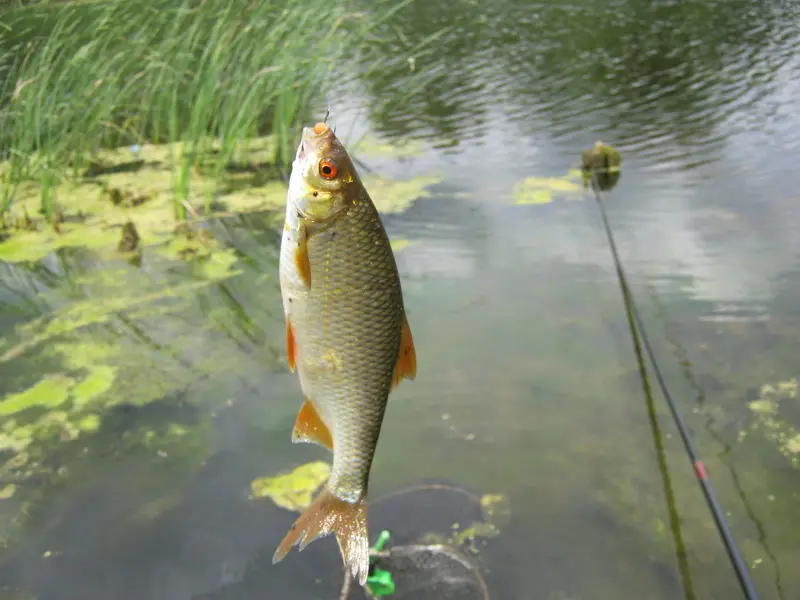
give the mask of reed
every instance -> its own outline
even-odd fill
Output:
[[[213,183],[221,180],[234,154],[246,153],[247,141],[257,135],[273,134],[276,163],[290,162],[299,119],[305,119],[311,102],[326,90],[343,56],[365,39],[371,22],[350,16],[346,4],[319,0],[114,0],[103,2],[38,6],[0,11],[0,145],[2,154],[0,215],[9,209],[21,181],[38,181],[44,214],[51,218],[58,185],[66,180],[80,178],[99,150],[147,142],[168,144],[176,218],[185,218],[194,173],[201,157]],[[204,191],[205,209],[210,211],[216,183]]]

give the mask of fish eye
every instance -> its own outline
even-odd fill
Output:
[[[322,177],[329,180],[333,179],[337,176],[338,172],[338,168],[336,164],[330,159],[322,159],[319,164],[319,172]]]

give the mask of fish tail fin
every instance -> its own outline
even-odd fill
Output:
[[[273,564],[281,561],[292,547],[299,544],[299,551],[318,538],[333,533],[335,534],[346,569],[364,586],[367,579],[369,567],[369,548],[367,522],[367,507],[365,499],[350,503],[340,499],[326,488],[295,522],[278,547],[273,557]]]

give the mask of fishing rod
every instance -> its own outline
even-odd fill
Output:
[[[591,188],[599,210],[617,273],[619,283],[629,314],[632,318],[631,334],[634,338],[634,345],[638,346],[638,335],[649,358],[659,386],[666,400],[690,460],[708,506],[711,512],[733,568],[746,600],[758,600],[759,596],[746,564],[721,507],[707,471],[693,442],[687,426],[678,409],[676,403],[667,386],[642,322],[626,277],[602,199],[595,166],[591,166]]]

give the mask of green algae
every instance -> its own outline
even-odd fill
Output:
[[[10,457],[0,468],[0,480],[10,478],[20,482],[35,474],[53,475],[42,461],[52,450],[51,443],[70,441],[101,431],[107,410],[123,401],[130,406],[140,406],[154,402],[190,384],[197,376],[198,370],[187,369],[175,361],[166,361],[160,353],[142,352],[140,348],[134,348],[123,338],[112,344],[94,336],[79,335],[45,344],[39,357],[63,365],[64,372],[43,373],[41,380],[27,389],[10,393],[0,400],[0,414],[5,417],[0,434],[0,451],[8,452]],[[147,446],[166,436],[176,439],[187,435],[188,429],[171,424],[165,432],[152,430],[142,433],[140,444]],[[210,373],[217,365],[211,359],[207,366]]]
[[[505,494],[484,494],[480,499],[480,503],[482,515],[482,520],[473,522],[464,527],[457,523],[453,523],[451,536],[442,538],[441,543],[458,548],[463,547],[473,554],[479,554],[478,542],[499,536],[502,529],[510,523],[511,517],[511,511],[509,499]]]
[[[27,212],[34,216],[30,229],[6,230],[10,235],[0,243],[0,260],[10,262],[36,262],[57,248],[80,247],[93,251],[89,256],[97,261],[90,272],[69,274],[69,292],[54,288],[40,293],[43,306],[50,306],[48,313],[19,324],[0,351],[0,362],[45,361],[47,368],[36,367],[42,379],[25,389],[13,389],[0,400],[0,450],[9,456],[0,468],[0,480],[13,480],[25,497],[34,490],[27,481],[58,481],[74,473],[75,460],[66,460],[55,468],[50,458],[76,451],[62,449],[62,444],[77,442],[80,448],[88,448],[118,421],[112,408],[124,403],[126,411],[152,404],[194,384],[201,377],[233,369],[236,357],[210,344],[188,369],[181,355],[193,336],[176,329],[175,342],[160,342],[158,347],[143,344],[136,336],[163,319],[197,309],[194,298],[212,284],[243,273],[238,252],[217,240],[204,225],[205,217],[252,211],[266,211],[266,222],[280,228],[286,196],[286,185],[275,181],[253,185],[253,174],[227,176],[228,187],[217,187],[212,213],[204,213],[175,227],[170,174],[158,165],[157,149],[146,147],[144,164],[134,172],[94,175],[91,181],[65,182],[58,191],[57,204],[63,216],[57,231],[37,216],[35,186],[21,186],[31,197],[14,204],[17,220]],[[288,509],[302,509],[329,474],[329,465],[300,469],[292,481],[263,482],[255,491]],[[381,212],[399,212],[430,192],[426,188],[442,180],[432,176],[400,181],[378,177],[366,178]],[[124,435],[124,445],[136,444],[153,451],[159,458],[180,450],[167,448],[165,438],[176,444],[195,435],[194,426],[149,427],[138,424]],[[128,224],[136,228],[137,251],[144,251],[148,266],[147,274],[120,261],[118,246]],[[205,193],[201,163],[196,194],[189,197],[197,205]],[[393,246],[399,251],[411,242],[398,239]],[[119,333],[131,323],[130,337]]]
[[[256,212],[281,209],[285,206],[288,187],[281,181],[272,181],[261,185],[244,187],[220,196],[217,202],[228,211],[236,213]]]
[[[397,253],[414,244],[414,242],[410,240],[406,239],[394,239],[390,242],[393,252]]]
[[[84,379],[74,386],[71,392],[74,399],[74,407],[81,408],[106,394],[112,387],[115,381],[116,373],[116,369],[107,365],[98,365],[90,367],[89,373]]]
[[[119,232],[103,228],[98,230],[88,231],[84,226],[73,224],[62,224],[60,228],[61,232],[57,233],[51,229],[45,229],[41,231],[17,231],[0,244],[0,261],[12,263],[23,262],[34,262],[42,259],[52,252],[63,248],[80,247],[94,250],[112,247],[119,237]]]
[[[511,511],[509,499],[505,494],[484,494],[480,500],[481,509],[483,514],[484,521],[498,527],[504,527],[508,525],[511,519]]]
[[[37,183],[23,182],[17,188],[14,200],[5,221],[17,225],[5,228],[6,238],[0,237],[0,261],[12,263],[35,262],[60,249],[79,247],[98,252],[101,257],[111,258],[121,255],[139,254],[143,248],[155,246],[161,255],[174,259],[187,259],[199,254],[209,254],[221,248],[200,235],[189,235],[185,226],[176,227],[175,173],[170,165],[172,157],[184,151],[181,144],[169,146],[145,145],[134,155],[128,148],[97,152],[91,175],[63,182],[55,189],[55,203],[58,220],[57,227],[38,216],[42,193]],[[279,228],[286,199],[287,187],[285,182],[264,177],[274,146],[270,138],[254,139],[237,154],[245,167],[209,175],[203,166],[208,156],[198,155],[192,172],[188,197],[179,204],[196,220],[253,212],[275,212],[272,225]],[[442,181],[442,176],[426,175],[403,181],[370,174],[363,180],[379,211],[385,213],[402,212],[417,199],[431,195],[427,188]],[[385,154],[387,148],[367,142],[364,148]],[[219,142],[212,142],[206,146],[212,152]]]
[[[100,417],[93,413],[87,413],[83,409],[106,394],[112,386],[114,379],[114,370],[107,366],[93,367],[84,378],[56,373],[44,374],[41,380],[22,392],[7,394],[0,403],[0,415],[7,417],[18,417],[22,420],[10,418],[3,423],[3,432],[0,436],[0,448],[14,453],[14,460],[6,463],[0,470],[0,474],[6,473],[10,466],[17,469],[26,465],[28,461],[24,453],[34,441],[56,437],[62,441],[75,439],[82,434],[96,431],[100,425]],[[30,409],[45,410],[38,418],[31,419],[25,415]]]
[[[173,299],[195,291],[212,283],[213,279],[192,281],[136,295],[106,295],[69,304],[49,314],[24,323],[17,328],[17,334],[22,340],[0,356],[0,362],[8,361],[41,344],[56,337],[75,332],[88,326],[106,323],[120,313],[160,301]],[[224,269],[231,267],[230,257],[221,259],[222,263],[217,263],[209,272],[217,278],[235,273]]]
[[[81,432],[90,433],[96,432],[100,427],[102,422],[100,416],[95,414],[90,414],[80,418],[77,422],[77,427]]]
[[[135,230],[138,245],[149,246],[169,242],[175,228],[176,201],[175,196],[176,175],[170,163],[173,153],[183,151],[179,144],[170,146],[144,145],[134,157],[129,148],[98,152],[90,174],[84,177],[65,181],[55,189],[55,204],[59,219],[57,228],[37,217],[41,201],[41,190],[37,184],[28,181],[19,185],[5,222],[18,225],[6,229],[7,238],[0,242],[0,260],[7,262],[34,262],[61,248],[80,247],[92,250],[104,250],[111,257],[125,231]],[[280,181],[257,182],[264,177],[255,161],[266,161],[272,142],[266,139],[255,139],[249,145],[252,153],[241,158],[248,160],[243,171],[206,174],[202,167],[204,156],[199,156],[192,174],[189,195],[181,205],[188,207],[188,213],[198,216],[202,206],[207,206],[210,198],[214,203],[214,209],[203,214],[204,218],[228,214],[278,209],[285,202],[286,186]],[[215,150],[215,144],[209,144],[209,151]]]
[[[63,404],[69,397],[71,388],[75,382],[72,378],[54,374],[46,376],[40,381],[23,392],[6,395],[0,403],[0,416],[10,416],[33,407],[54,408]]]
[[[349,152],[354,156],[373,158],[387,158],[404,159],[422,156],[425,152],[425,148],[421,142],[415,141],[390,142],[368,133],[353,144],[348,146]]]
[[[797,377],[772,384],[763,384],[757,398],[748,404],[753,416],[753,421],[748,430],[740,431],[739,442],[744,441],[750,434],[759,433],[777,449],[779,453],[787,459],[792,466],[800,469],[800,404],[798,392],[799,387]]]
[[[505,494],[485,494],[480,499],[482,519],[465,525],[456,522],[451,525],[449,532],[428,532],[422,535],[418,541],[423,544],[442,545],[457,549],[462,549],[476,556],[480,553],[480,545],[488,539],[499,536],[502,528],[509,524],[511,516],[509,500]]]
[[[0,500],[5,500],[9,499],[13,497],[15,493],[17,488],[16,484],[11,483],[0,487]]]
[[[386,214],[401,213],[408,209],[416,200],[431,196],[430,187],[443,181],[443,177],[439,175],[426,175],[404,180],[399,180],[371,175],[363,178],[363,183],[370,196],[379,212]]]
[[[527,205],[547,204],[552,202],[556,199],[581,199],[583,195],[583,187],[579,173],[573,170],[563,177],[528,177],[514,186],[512,194],[516,204]]]
[[[230,248],[224,251],[212,253],[209,257],[200,264],[202,276],[209,281],[219,281],[233,276],[242,274],[244,271],[232,268],[239,260],[234,249]]]
[[[316,492],[330,476],[331,468],[329,464],[321,461],[316,461],[299,466],[290,472],[272,477],[258,478],[251,482],[251,499],[269,498],[279,507],[292,511],[301,511],[310,506]]]

